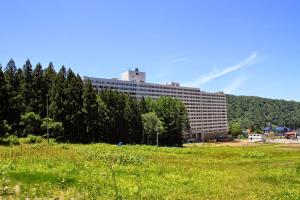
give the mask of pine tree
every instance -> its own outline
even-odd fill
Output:
[[[100,124],[99,123],[100,121],[98,117],[99,117],[98,110],[99,106],[97,100],[97,96],[92,86],[91,81],[87,81],[84,85],[83,98],[83,108],[85,127],[86,132],[88,139],[87,143],[88,142],[99,142],[100,138],[98,133],[99,131]]]
[[[17,68],[14,61],[11,59],[6,66],[4,74],[6,82],[8,95],[8,99],[9,105],[7,119],[8,121],[12,126],[14,132],[18,127],[18,126],[20,119],[20,115],[22,111],[23,104],[20,92],[21,83],[22,79],[22,72],[21,70],[17,70]]]
[[[33,81],[32,72],[32,66],[29,60],[30,59],[28,59],[25,64],[24,66],[23,64],[23,70],[24,82],[23,82],[21,91],[23,99],[24,99],[24,103],[26,108],[26,112],[29,112],[34,110],[33,100],[34,98],[34,94],[32,86]]]
[[[8,95],[6,85],[4,74],[2,70],[2,66],[0,64],[0,121],[5,120],[8,113]]]
[[[65,96],[66,94],[65,108],[67,112],[66,115],[65,131],[69,136],[69,140],[75,142],[79,141],[84,138],[82,132],[84,131],[82,121],[83,123],[83,111],[82,113],[83,101],[82,97],[83,95],[83,82],[80,76],[78,75],[76,76],[72,70],[68,69],[66,82],[65,83]]]
[[[46,98],[45,83],[43,77],[43,72],[42,65],[39,63],[38,63],[35,68],[33,72],[33,79],[32,86],[34,94],[33,97],[32,102],[33,100],[33,111],[38,114],[43,118],[46,117]]]
[[[62,122],[64,127],[65,127],[66,122],[66,118],[67,112],[65,104],[66,98],[65,91],[66,73],[66,69],[63,65],[56,76],[52,86],[50,100],[50,116],[55,120],[53,121]],[[62,135],[58,136],[60,140],[66,140],[65,131],[63,131]]]
[[[125,118],[127,122],[128,130],[128,142],[132,144],[141,144],[143,139],[143,128],[141,114],[139,105],[137,99],[132,97],[128,97],[127,99],[125,113]]]
[[[51,92],[53,83],[55,80],[56,75],[56,71],[55,70],[52,62],[50,62],[48,66],[44,71],[44,78],[46,91],[50,98],[51,95]]]
[[[110,143],[127,142],[128,140],[128,125],[125,116],[126,101],[127,95],[115,91],[109,90],[105,91],[101,91],[100,96],[107,109],[106,115],[107,119],[105,126],[104,141]]]
[[[6,121],[6,118],[8,114],[8,96],[5,79],[1,64],[0,65],[0,136],[3,136],[5,134],[6,130],[4,128],[4,121]]]
[[[107,142],[107,135],[106,135],[109,125],[108,125],[109,123],[108,110],[107,106],[101,98],[100,95],[97,94],[97,99],[98,111],[97,109],[98,115],[98,122],[99,128],[97,136],[98,140],[103,142]]]

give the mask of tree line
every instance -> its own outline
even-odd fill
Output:
[[[34,68],[28,59],[22,68],[17,68],[13,59],[11,59],[6,66],[4,71],[0,65],[0,137],[5,137],[9,135],[15,135],[19,137],[25,137],[30,134],[36,135],[45,136],[47,127],[51,137],[59,141],[65,141],[77,143],[85,143],[98,142],[115,143],[122,142],[128,144],[156,144],[156,137],[158,136],[160,145],[182,145],[182,132],[189,128],[187,115],[184,104],[180,101],[176,99],[168,97],[162,97],[156,100],[149,98],[137,99],[127,94],[111,90],[106,90],[96,91],[93,87],[90,81],[83,81],[81,77],[70,69],[63,66],[56,72],[51,61],[45,70],[39,62]]]
[[[249,129],[250,128],[254,131],[261,132],[264,127],[271,126],[285,126],[291,128],[300,128],[300,102],[280,100],[269,99],[265,98],[248,96],[241,96],[227,95],[228,118],[230,123],[230,128],[233,130]]]

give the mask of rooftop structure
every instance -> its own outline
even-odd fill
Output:
[[[189,119],[191,129],[191,133],[184,133],[184,137],[187,141],[192,140],[200,141],[212,139],[220,139],[227,138],[228,134],[227,109],[226,104],[226,95],[222,92],[212,93],[201,91],[199,88],[185,87],[180,86],[179,83],[171,82],[173,83],[162,84],[146,83],[145,80],[146,74],[136,69],[133,71],[129,70],[121,74],[121,80],[87,77],[86,75],[83,80],[91,80],[93,87],[98,90],[109,89],[127,93],[139,99],[143,97],[149,97],[156,99],[162,96],[168,96],[182,100],[186,107]]]
[[[134,71],[130,70],[126,71],[121,74],[121,80],[127,81],[131,81],[144,83],[145,81],[145,72],[140,72],[138,68],[137,67]]]

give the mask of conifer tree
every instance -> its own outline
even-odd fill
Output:
[[[32,86],[34,94],[33,101],[33,111],[38,114],[42,117],[46,117],[46,96],[45,85],[43,77],[43,69],[41,64],[39,63],[38,63],[35,68],[33,72],[33,79]]]
[[[6,83],[8,95],[8,99],[9,105],[7,118],[8,122],[12,125],[13,130],[17,130],[18,126],[22,109],[23,103],[21,100],[22,99],[20,93],[20,86],[22,79],[22,72],[21,70],[17,70],[17,68],[14,61],[11,59],[8,63],[6,67],[4,72]]]
[[[141,114],[139,105],[136,98],[130,97],[127,98],[125,113],[125,117],[127,122],[128,130],[128,142],[132,144],[141,144],[143,139],[143,128]]]
[[[104,141],[111,143],[123,142],[128,140],[128,131],[127,122],[125,118],[126,99],[126,95],[115,91],[109,90],[108,90],[100,92],[100,96],[102,100],[106,106],[107,110],[107,120],[105,128]]]
[[[83,82],[80,76],[78,75],[76,76],[72,70],[68,69],[66,82],[65,83],[65,97],[66,95],[65,104],[66,114],[65,118],[66,120],[65,127],[65,131],[69,135],[69,139],[72,141],[80,141],[82,138],[83,124],[82,126],[83,118],[83,114],[82,110],[83,102],[82,95],[83,97]]]
[[[0,136],[3,136],[5,133],[4,126],[6,119],[6,118],[8,114],[8,96],[5,79],[1,64],[0,65]]]
[[[33,111],[33,104],[34,94],[32,86],[33,80],[32,73],[32,66],[29,60],[29,58],[23,66],[23,72],[24,80],[22,84],[22,90],[21,90],[23,101],[24,99],[25,108],[26,112]]]
[[[100,138],[98,133],[99,133],[100,122],[98,112],[98,108],[99,108],[97,100],[97,96],[95,91],[92,86],[91,81],[87,81],[84,85],[83,98],[83,110],[84,116],[85,130],[87,138],[88,138],[88,142],[99,142]]]
[[[50,114],[54,121],[60,122],[64,123],[63,124],[64,127],[66,122],[67,109],[66,111],[65,107],[66,96],[64,90],[65,90],[66,74],[66,69],[63,65],[55,77],[55,78],[52,86],[50,100]],[[66,140],[65,131],[62,132],[62,135],[58,135],[58,139],[62,140]]]
[[[52,86],[56,76],[56,72],[55,70],[52,62],[50,62],[48,66],[44,71],[44,78],[46,91],[50,98],[51,94]]]
[[[2,70],[2,66],[0,64],[0,121],[5,120],[5,118],[8,113],[8,95],[6,85],[4,74]]]

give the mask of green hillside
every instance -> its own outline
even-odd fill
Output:
[[[258,97],[248,96],[239,96],[227,95],[228,113],[228,117],[230,122],[239,122],[243,128],[250,128],[251,126],[255,129],[260,129],[270,123],[274,125],[284,125],[292,128],[296,127],[300,127],[300,102],[270,99]]]

